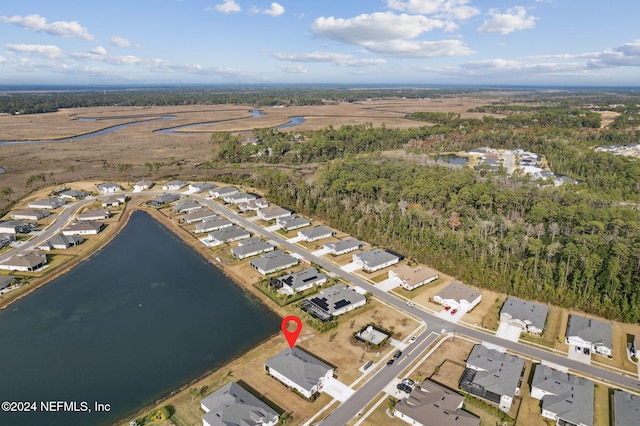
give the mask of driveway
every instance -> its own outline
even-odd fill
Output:
[[[361,266],[354,262],[350,262],[350,263],[340,267],[343,271],[350,273],[355,271],[361,269]]]
[[[330,378],[330,379],[326,381],[323,388],[323,392],[328,394],[333,398],[341,402],[346,401],[355,391],[346,385],[334,378]]]
[[[569,345],[568,356],[569,359],[573,360],[587,364],[590,364],[591,360],[591,356],[589,355],[584,354],[584,348],[581,347],[578,351],[578,348],[574,345]]]
[[[496,333],[496,336],[501,338],[515,342],[518,342],[522,329],[519,327],[511,325],[506,322],[501,322]]]
[[[400,280],[396,278],[389,278],[379,283],[375,286],[383,291],[387,292],[399,286],[400,284]]]
[[[330,251],[330,250],[326,248],[323,248],[312,252],[311,254],[314,256],[315,256],[319,257],[329,253]]]

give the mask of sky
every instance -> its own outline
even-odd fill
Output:
[[[67,0],[22,0],[3,3],[0,7],[0,85],[46,85],[257,84],[295,84],[490,85],[587,86],[640,86],[640,0],[277,0],[111,0],[107,1]]]

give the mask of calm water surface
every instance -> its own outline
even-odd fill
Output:
[[[111,404],[110,413],[59,412],[55,413],[0,413],[0,425],[84,425],[107,424],[134,412],[194,378],[244,352],[279,330],[279,318],[258,301],[243,292],[214,266],[145,213],[135,212],[126,226],[104,249],[66,274],[0,312],[0,401],[87,401],[92,408],[94,401]]]

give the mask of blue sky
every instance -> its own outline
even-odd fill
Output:
[[[640,86],[640,2],[628,0],[594,1],[590,0],[280,0],[276,2],[256,0],[117,0],[103,1],[69,0],[19,0],[0,5],[0,84],[171,84],[314,83],[424,85],[440,84]]]

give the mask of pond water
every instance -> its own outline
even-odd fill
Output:
[[[190,381],[240,355],[279,331],[279,318],[264,305],[243,291],[216,267],[144,212],[134,212],[128,224],[107,246],[74,269],[0,312],[0,401],[34,401],[39,411],[30,413],[8,413],[0,411],[0,425],[86,425],[109,424],[140,409]],[[110,404],[110,412],[41,412],[41,401],[75,402],[78,408],[85,401],[91,409],[95,402]]]
[[[444,162],[461,166],[465,166],[468,162],[468,158],[455,155],[442,155],[437,158],[436,162]]]

